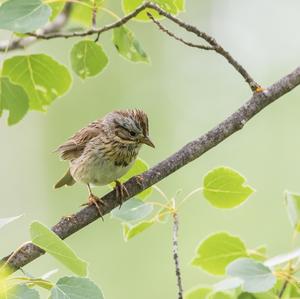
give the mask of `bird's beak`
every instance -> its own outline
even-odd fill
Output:
[[[144,136],[141,141],[141,143],[145,144],[151,147],[155,148],[155,147],[154,143],[150,140],[149,136]]]

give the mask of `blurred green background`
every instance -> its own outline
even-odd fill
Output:
[[[152,24],[131,22],[129,26],[133,30],[151,59],[151,65],[129,63],[118,56],[111,42],[111,32],[103,34],[100,40],[110,58],[110,64],[101,75],[83,82],[74,76],[73,85],[68,94],[56,101],[45,114],[31,112],[18,125],[7,127],[5,118],[0,119],[1,154],[0,178],[1,218],[24,213],[23,218],[2,230],[0,254],[5,255],[29,239],[28,227],[32,220],[38,220],[49,226],[55,224],[61,217],[78,211],[80,204],[86,200],[86,188],[79,184],[71,188],[54,190],[53,185],[68,166],[51,152],[68,137],[81,127],[115,109],[139,107],[148,113],[151,135],[156,145],[156,150],[146,147],[142,149],[140,156],[152,166],[164,159],[189,141],[203,134],[235,110],[250,97],[249,89],[240,76],[223,58],[214,53],[186,47],[162,33]],[[284,205],[284,189],[300,192],[299,176],[300,162],[299,156],[300,142],[299,129],[300,89],[298,88],[267,108],[247,124],[244,129],[198,159],[158,184],[170,197],[182,188],[181,197],[200,186],[205,173],[216,166],[225,165],[240,171],[257,191],[242,207],[226,211],[215,209],[198,193],[180,211],[180,255],[184,288],[188,289],[198,284],[210,283],[216,279],[189,265],[197,245],[208,234],[225,230],[241,237],[251,249],[262,244],[268,245],[268,253],[272,255],[288,251],[291,246],[291,231]],[[187,0],[186,11],[180,17],[214,36],[263,86],[267,86],[294,69],[299,63],[300,40],[298,36],[300,3],[296,0],[285,1],[271,0],[245,2],[236,0],[216,1],[197,1]],[[105,216],[105,222],[97,221],[67,240],[79,255],[90,263],[90,277],[101,286],[107,299],[130,298],[157,298],[172,299],[177,292],[171,245],[171,224],[157,225],[127,243],[123,241],[120,223]],[[71,46],[75,43],[75,39],[40,42],[25,50],[26,53],[46,52],[66,65],[70,65],[69,54]],[[60,268],[55,278],[71,274],[49,256],[44,256],[24,268],[33,275],[40,275],[54,268]],[[188,39],[196,41],[194,37],[187,34],[165,21],[166,25]],[[121,15],[120,1],[110,1],[109,5]],[[100,195],[106,192],[107,188],[98,188],[96,192]],[[153,193],[151,200],[159,200],[159,194]],[[103,17],[103,22],[110,21],[108,17]]]

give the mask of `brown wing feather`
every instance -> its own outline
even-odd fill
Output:
[[[58,147],[56,151],[57,152],[58,152],[63,160],[72,160],[78,158],[82,153],[85,147],[90,140],[97,136],[98,136],[101,131],[101,125],[100,121],[94,121],[87,126],[76,133],[71,137],[63,144]]]

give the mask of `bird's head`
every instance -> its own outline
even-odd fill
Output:
[[[114,139],[121,143],[125,144],[140,145],[145,144],[154,148],[155,147],[149,136],[148,118],[145,112],[141,110],[137,109],[129,109],[127,110],[118,110],[113,112],[108,115],[108,119],[111,126],[115,135]]]

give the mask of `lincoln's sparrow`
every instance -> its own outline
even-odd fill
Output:
[[[101,216],[101,212],[97,202],[104,203],[91,192],[90,185],[106,185],[116,181],[116,188],[117,194],[122,204],[122,198],[127,189],[117,180],[121,177],[131,168],[143,143],[153,147],[155,147],[148,135],[148,119],[146,114],[140,110],[134,109],[132,110],[122,110],[109,113],[102,119],[94,121],[68,139],[65,143],[58,147],[57,151],[63,160],[68,160],[70,165],[68,170],[64,177],[56,183],[55,188],[59,188],[65,185],[71,186],[76,182],[81,182],[87,185],[89,192],[89,200],[88,204],[95,204]]]

